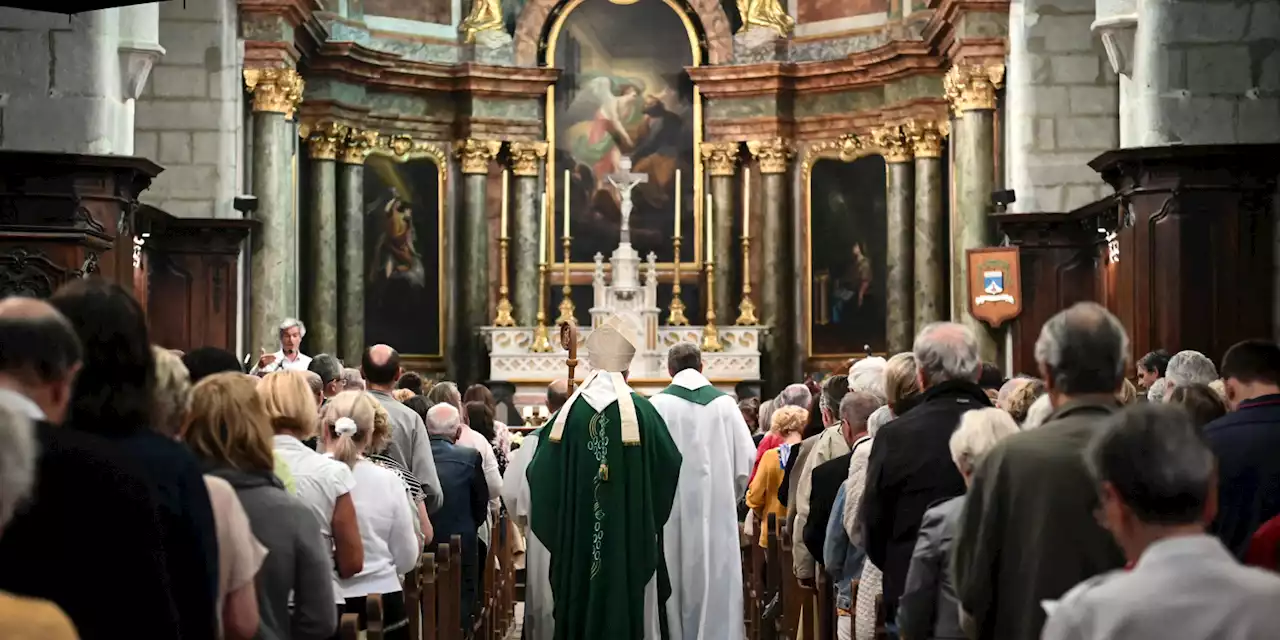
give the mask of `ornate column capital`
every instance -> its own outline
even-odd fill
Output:
[[[340,161],[347,164],[363,164],[370,149],[376,145],[380,134],[375,130],[365,130],[353,128],[348,128],[345,136],[341,141],[339,157]]]
[[[955,113],[978,110],[994,110],[996,106],[996,90],[1002,86],[1006,67],[1002,64],[985,65],[981,64],[956,64],[949,69],[943,80],[944,94]]]
[[[347,136],[349,128],[336,122],[329,121],[317,123],[303,123],[299,130],[300,136],[304,138],[307,144],[310,157],[315,160],[335,160]]]
[[[948,121],[912,120],[903,124],[903,130],[917,158],[940,158],[942,154],[942,140],[949,134],[950,126]]]
[[[761,173],[768,174],[785,173],[788,161],[794,156],[795,152],[788,142],[781,138],[774,138],[769,140],[755,140],[747,142],[748,151],[758,161]]]
[[[735,142],[702,142],[700,150],[701,157],[711,176],[730,176],[734,175],[738,159],[739,143]]]
[[[888,125],[883,127],[872,130],[871,135],[876,144],[880,149],[886,163],[906,163],[912,161],[913,149],[905,134],[904,125]]]
[[[243,76],[246,87],[253,97],[252,108],[254,112],[272,112],[285,114],[285,118],[292,118],[302,100],[305,81],[298,72],[289,68],[257,68],[243,70]]]
[[[461,169],[464,174],[487,174],[489,162],[499,153],[502,142],[495,140],[480,140],[469,138],[456,142],[454,151],[461,160]]]
[[[509,143],[509,150],[512,166],[512,171],[515,176],[537,176],[540,162],[546,158],[549,145],[547,141],[514,141]]]

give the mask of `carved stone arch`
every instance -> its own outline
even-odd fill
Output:
[[[687,0],[693,11],[692,17],[697,19],[705,34],[708,64],[728,64],[732,58],[733,37],[728,17],[718,0]],[[522,66],[536,66],[538,62],[538,52],[545,27],[553,9],[564,0],[529,0],[518,18],[514,36],[515,58],[516,64]]]

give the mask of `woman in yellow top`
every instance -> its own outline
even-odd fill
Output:
[[[785,466],[790,456],[799,454],[799,446],[803,439],[802,432],[808,418],[808,411],[800,407],[787,406],[774,412],[771,419],[771,430],[783,438],[783,444],[767,451],[762,455],[757,471],[751,482],[746,498],[746,505],[753,510],[760,529],[759,543],[761,547],[767,547],[768,531],[768,514],[775,514],[780,527],[785,520],[787,507],[780,501],[779,494],[785,475]]]

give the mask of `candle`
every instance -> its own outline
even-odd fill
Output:
[[[545,265],[547,258],[547,229],[548,225],[547,214],[547,199],[545,191],[541,194],[540,211],[540,229],[539,262],[540,265]]]
[[[508,220],[508,198],[509,172],[505,168],[502,173],[502,197],[501,206],[500,229],[500,237],[507,238]]]
[[[744,210],[743,219],[743,237],[749,237],[750,200],[750,168],[745,167],[743,177],[743,206]]]
[[[707,261],[710,262],[714,261],[713,239],[714,235],[714,220],[713,211],[711,207],[711,197],[709,193],[707,196],[706,223],[707,234],[706,235]]]
[[[563,222],[564,229],[563,236],[568,237],[570,234],[569,230],[570,220],[570,170],[566,169],[564,172],[564,185]]]
[[[675,172],[675,207],[674,230],[674,238],[681,238],[681,205],[682,201],[681,184],[681,172],[678,168]]]

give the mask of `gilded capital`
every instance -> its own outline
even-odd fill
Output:
[[[253,96],[252,111],[282,113],[287,118],[292,118],[295,111],[301,102],[305,83],[302,77],[295,70],[287,68],[257,68],[244,70],[243,75],[247,89]]]
[[[944,94],[955,113],[978,110],[994,110],[996,106],[996,90],[1002,86],[1006,67],[1002,64],[985,65],[981,64],[957,64],[950,68],[944,77]]]
[[[912,161],[912,148],[905,134],[903,125],[890,125],[872,130],[872,136],[886,163],[905,163]]]
[[[487,174],[489,162],[499,153],[502,142],[495,140],[480,140],[469,138],[457,142],[455,146],[455,152],[461,160],[461,169],[464,174]]]
[[[942,141],[949,133],[950,126],[948,121],[910,120],[903,125],[904,131],[916,158],[940,158],[942,154]]]
[[[365,130],[350,128],[342,142],[339,158],[341,162],[349,164],[363,164],[370,149],[377,144],[379,135],[376,130]]]
[[[774,138],[770,140],[755,140],[747,142],[748,151],[758,161],[761,173],[768,174],[784,173],[787,167],[787,163],[794,155],[794,151],[787,142],[781,138]]]
[[[300,131],[305,136],[311,158],[317,160],[335,160],[346,137],[348,128],[336,122],[324,122],[309,126],[304,126]]]
[[[547,141],[513,141],[509,145],[512,167],[512,172],[517,176],[537,176],[540,162],[545,159],[549,146]]]
[[[711,176],[730,176],[734,175],[738,159],[739,143],[735,142],[702,142],[700,150],[701,157]]]

